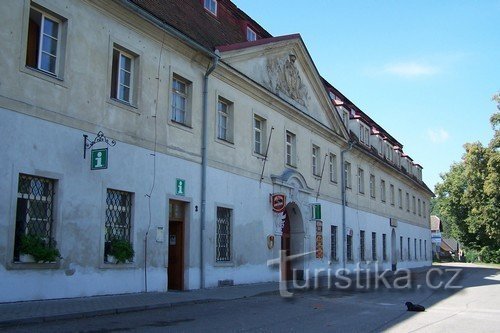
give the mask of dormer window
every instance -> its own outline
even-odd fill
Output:
[[[369,136],[370,136],[369,132],[369,128],[364,125],[365,124],[360,123],[359,126],[359,138],[361,142],[368,146],[369,146]]]
[[[214,15],[217,16],[217,1],[215,0],[204,0],[204,8]]]
[[[343,121],[346,127],[348,127],[348,123],[349,115],[347,111],[345,110],[343,110]]]
[[[257,40],[257,36],[256,32],[249,27],[247,27],[246,31],[246,35],[247,41],[253,41]]]

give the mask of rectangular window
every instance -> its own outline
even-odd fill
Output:
[[[403,238],[404,237],[400,236],[400,259],[401,261],[405,260],[403,258]]]
[[[358,189],[359,193],[364,194],[364,170],[360,168],[358,168]]]
[[[370,144],[370,132],[369,128],[365,127],[365,143],[368,147]]]
[[[288,131],[286,131],[286,164],[290,166],[295,166],[296,164],[296,135]]]
[[[329,167],[330,181],[336,183],[337,181],[337,158],[335,154],[330,154],[329,159]]]
[[[227,208],[217,207],[216,237],[216,262],[227,262],[231,261],[231,216],[232,210]]]
[[[407,240],[408,254],[408,259],[410,262],[411,258],[411,250],[410,243],[410,239],[408,236]]]
[[[352,235],[347,235],[346,238],[346,257],[348,261],[352,261],[353,260],[352,243]]]
[[[421,213],[421,201],[419,197],[417,204],[418,202],[417,212],[418,210],[418,216],[419,216],[423,215]]]
[[[386,234],[383,234],[382,237],[382,249],[383,261],[386,261],[387,259],[387,239]]]
[[[219,97],[217,105],[217,138],[231,143],[233,142],[233,130],[232,132],[233,124],[233,103],[220,97]]]
[[[423,201],[423,216],[425,219],[427,214],[426,211],[426,203],[427,202]]]
[[[419,259],[417,257],[417,241],[415,237],[414,242],[414,258],[415,260]]]
[[[265,132],[266,134],[266,121],[265,119],[255,115],[254,118],[253,130],[254,138],[254,152],[257,154],[264,155],[265,151],[266,139]]]
[[[172,82],[172,101],[171,120],[177,123],[185,125],[190,125],[189,118],[189,90],[191,83],[184,79],[174,75]]]
[[[30,7],[27,42],[26,66],[37,69],[55,76],[59,76],[59,65],[62,52],[61,48],[62,20],[55,17],[41,10]]]
[[[345,183],[345,187],[350,189],[352,185],[351,168],[351,163],[350,163],[346,161],[344,164],[344,169]]]
[[[246,35],[247,41],[253,41],[257,40],[257,35],[255,31],[249,27],[247,27],[246,31]]]
[[[409,194],[410,193],[406,192],[406,202],[407,212],[410,212],[410,203]]]
[[[348,123],[349,117],[348,113],[345,109],[342,114],[343,118],[343,121],[345,126],[348,127]]]
[[[330,257],[332,261],[336,261],[338,259],[337,256],[337,226],[331,226],[331,246]]]
[[[370,196],[373,198],[375,198],[375,176],[372,174],[370,174]]]
[[[215,0],[204,0],[204,8],[214,15],[217,15],[217,1]]]
[[[124,50],[115,47],[113,50],[112,65],[111,92],[110,97],[129,104],[133,104],[134,92],[134,70],[135,56]]]
[[[419,257],[421,261],[422,258],[422,241],[420,238],[419,243]]]
[[[35,236],[39,236],[42,240],[49,245],[54,245],[54,214],[55,180],[47,178],[23,174],[19,174],[17,198],[15,235],[14,252],[14,261],[19,261],[21,242],[24,236],[28,235]]]
[[[107,189],[106,204],[105,229],[104,261],[107,262],[111,249],[111,245],[114,240],[132,243],[131,234],[132,199],[132,193],[128,192],[111,189]]]
[[[413,214],[416,214],[416,200],[415,196],[412,196],[412,208]]]
[[[360,232],[360,261],[365,261],[365,232],[366,231],[362,230]]]
[[[403,208],[402,203],[403,198],[402,195],[402,190],[400,189],[398,189],[398,204],[400,209],[402,209]]]
[[[381,200],[382,202],[386,202],[386,192],[385,181],[383,180],[382,179],[380,183],[381,193]]]
[[[390,203],[393,207],[395,204],[395,189],[393,184],[390,184]]]
[[[424,240],[424,255],[426,261],[427,259],[427,240]]]
[[[314,145],[312,145],[312,171],[313,175],[318,176],[320,175],[320,164],[321,166],[320,157],[320,149],[318,146]]]
[[[376,233],[374,232],[372,232],[372,259],[373,261],[377,261],[377,250],[376,237]]]

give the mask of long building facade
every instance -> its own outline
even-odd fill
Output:
[[[429,203],[433,192],[422,182],[422,168],[405,153],[401,144],[319,74],[300,35],[273,36],[228,0],[155,1],[151,0],[23,0],[0,3],[0,70],[0,132],[3,138],[4,158],[0,159],[0,296],[1,302],[151,291],[184,290],[297,278],[309,278],[314,270],[397,269],[423,266],[431,264],[431,237],[429,223]],[[27,256],[30,239],[57,248],[58,254],[34,261]],[[116,263],[117,240],[130,245],[134,255]],[[302,256],[283,266],[271,265],[281,254]]]

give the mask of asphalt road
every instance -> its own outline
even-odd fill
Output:
[[[375,288],[372,280],[369,289],[365,280],[360,282],[362,288],[351,288],[347,290],[328,288],[295,292],[292,298],[284,298],[274,292],[243,299],[191,305],[83,319],[62,321],[8,328],[5,332],[338,332],[377,332],[382,331],[405,332],[500,332],[500,268],[495,268],[463,264],[458,266],[447,265],[410,277],[411,288],[395,289],[396,281],[389,281],[389,287]],[[404,304],[407,300],[426,306],[426,312],[407,312]],[[408,281],[398,280],[396,285],[401,286]],[[448,282],[448,287],[462,286],[459,288],[444,288]]]

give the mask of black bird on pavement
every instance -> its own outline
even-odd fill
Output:
[[[425,307],[421,305],[415,304],[414,304],[411,302],[406,302],[405,304],[407,307],[407,311],[410,311],[421,312],[425,311]]]

